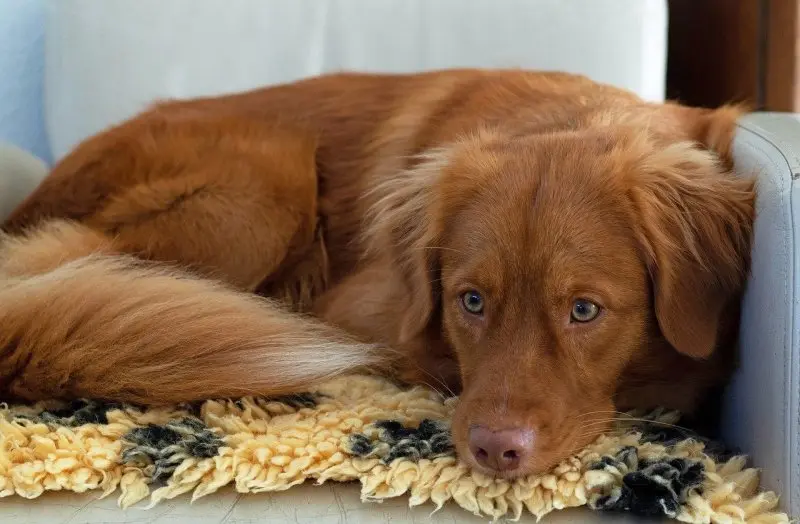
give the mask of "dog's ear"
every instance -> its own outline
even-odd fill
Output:
[[[745,280],[749,264],[755,193],[753,180],[736,176],[725,167],[729,156],[734,121],[727,112],[722,113],[720,121],[713,121],[713,113],[704,112],[690,131],[698,142],[679,142],[666,145],[650,143],[649,150],[638,157],[638,164],[628,189],[638,216],[637,231],[650,272],[653,284],[655,313],[662,333],[674,348],[684,354],[697,358],[709,357],[716,347],[721,314],[732,299],[738,298]]]
[[[386,283],[387,294],[386,299],[396,302],[395,309],[400,316],[399,320],[398,343],[408,342],[427,327],[439,297],[437,272],[439,265],[438,245],[441,232],[437,184],[445,159],[438,154],[432,154],[428,157],[421,158],[415,167],[400,172],[382,182],[366,195],[371,201],[364,228],[367,251],[370,255],[389,264],[390,273],[395,281]]]
[[[660,108],[667,113],[667,117],[675,120],[680,129],[688,134],[689,138],[716,154],[724,168],[729,170],[733,168],[732,148],[738,121],[748,109],[745,105],[740,104],[732,105],[726,105],[716,109],[698,108],[669,103],[664,105]]]

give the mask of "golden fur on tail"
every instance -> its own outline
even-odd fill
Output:
[[[21,399],[88,396],[153,404],[183,402],[207,398],[296,393],[320,380],[357,368],[382,365],[372,346],[359,344],[335,328],[282,309],[266,299],[229,289],[217,283],[114,254],[112,240],[84,226],[66,222],[52,222],[23,237],[5,237],[0,243],[0,388]]]

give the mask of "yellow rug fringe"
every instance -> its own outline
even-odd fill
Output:
[[[124,508],[149,498],[150,506],[190,491],[194,501],[232,483],[240,493],[286,490],[309,479],[319,482],[360,480],[363,501],[373,501],[406,495],[412,507],[430,502],[438,508],[451,501],[477,516],[520,518],[526,511],[539,518],[557,509],[586,505],[590,498],[616,488],[626,471],[589,470],[590,464],[627,446],[637,447],[641,458],[662,456],[667,452],[663,445],[641,442],[639,434],[620,428],[595,442],[547,474],[510,481],[494,479],[471,471],[452,456],[414,461],[399,458],[387,465],[378,458],[359,458],[348,453],[351,433],[375,434],[378,430],[370,423],[390,418],[415,427],[422,419],[449,420],[455,401],[442,401],[434,391],[419,387],[405,390],[377,377],[355,376],[332,380],[316,390],[323,395],[315,407],[294,409],[282,403],[250,398],[233,401],[206,401],[198,417],[225,441],[216,457],[200,459],[187,455],[163,487],[151,487],[152,464],[121,465],[121,456],[127,445],[122,438],[130,430],[146,424],[159,424],[190,414],[178,408],[146,411],[118,410],[108,411],[108,424],[88,424],[77,427],[51,427],[44,423],[19,418],[19,409],[0,408],[0,497],[15,495],[33,499],[50,490],[88,491],[101,489],[104,497],[119,490],[118,504]],[[687,523],[747,523],[767,524],[790,522],[786,514],[776,512],[778,497],[772,492],[758,492],[758,471],[747,467],[741,456],[719,464],[704,454],[702,444],[688,439],[669,449],[669,455],[701,459],[707,471],[703,494],[692,493],[676,518]],[[29,408],[32,414],[42,410],[39,406]]]

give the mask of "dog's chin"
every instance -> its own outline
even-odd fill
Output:
[[[540,475],[548,472],[556,463],[550,466],[540,467],[522,468],[508,472],[491,470],[481,466],[470,459],[467,461],[473,471],[495,479],[510,480],[515,480],[521,478]]]

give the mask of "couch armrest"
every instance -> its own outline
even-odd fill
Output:
[[[723,418],[723,432],[729,443],[739,447],[753,458],[754,465],[762,469],[762,485],[781,494],[783,509],[794,515],[800,514],[800,334],[800,286],[798,258],[800,207],[798,185],[800,178],[800,116],[770,113],[756,113],[742,119],[734,145],[734,157],[738,173],[757,175],[758,191],[752,269],[743,305],[740,344],[741,360],[740,367],[727,393]]]
[[[9,144],[0,143],[0,222],[29,194],[33,191],[46,175],[48,171],[46,164],[29,153]]]

